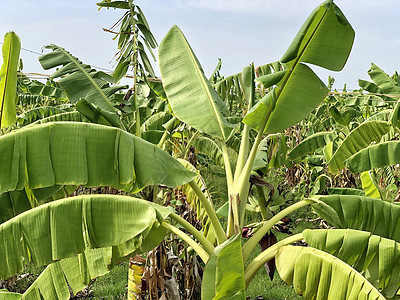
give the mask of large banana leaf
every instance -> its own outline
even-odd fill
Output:
[[[245,289],[244,270],[243,260],[242,256],[241,239],[240,235],[236,235],[215,248],[206,265],[203,276],[202,287],[202,299],[206,300],[219,299],[225,299],[244,300],[246,297]]]
[[[191,126],[210,135],[226,140],[232,130],[232,127],[223,116],[221,112],[227,112],[227,108],[215,91],[208,80],[205,76],[198,60],[180,29],[175,25],[170,30],[164,38],[159,47],[159,62],[164,88],[169,100],[171,106],[177,118]]]
[[[370,146],[363,149],[349,158],[345,163],[346,167],[347,167],[353,172],[362,172],[370,170],[374,168],[378,168],[393,165],[400,163],[400,142],[396,141],[389,141]]]
[[[8,32],[5,36],[2,50],[3,60],[3,64],[0,70],[0,128],[8,127],[15,123],[16,119],[16,104],[17,74],[21,45],[19,37],[13,32]]]
[[[139,249],[147,235],[158,227],[161,221],[169,215],[170,211],[166,208],[160,207],[143,200],[125,196],[103,195],[86,195],[68,198],[48,203],[23,213],[0,225],[0,278],[7,278],[21,271],[26,264],[31,261],[38,266],[52,263],[61,259],[72,257],[78,253],[82,253],[88,248],[102,248],[109,247],[111,252],[112,260],[108,259],[107,267],[114,261],[124,257]]]
[[[331,132],[318,132],[308,137],[291,150],[288,154],[288,157],[292,160],[298,160],[310,153],[313,152],[318,149],[322,148],[328,143],[335,139],[337,135],[335,133]]]
[[[400,206],[377,199],[367,197],[352,195],[331,195],[327,196],[314,196],[312,197],[321,201],[317,204],[313,204],[313,208],[317,214],[334,226],[338,228],[348,228],[370,232],[375,235],[395,240],[396,242],[400,242]]]
[[[394,241],[374,235],[368,232],[345,229],[320,229],[318,230],[305,230],[302,234],[306,242],[310,246],[329,253],[339,258],[363,274],[369,282],[373,284],[384,296],[392,299],[400,287],[400,244]]]
[[[295,291],[306,299],[326,299],[331,300],[344,299],[348,300],[359,299],[376,299],[385,300],[384,296],[358,272],[347,264],[333,256],[325,252],[309,247],[286,246],[279,249],[275,261],[278,272],[283,280],[289,284],[293,284]]]
[[[280,61],[289,67],[281,81],[277,83],[278,87],[270,98],[274,99],[272,107],[267,111],[263,105],[256,105],[242,121],[258,131],[263,124],[258,118],[271,110],[271,114],[264,130],[269,133],[278,132],[298,122],[311,112],[324,98],[328,94],[328,89],[305,63],[311,63],[328,69],[337,71],[342,69],[347,59],[354,40],[354,32],[340,9],[330,0],[320,5],[308,18],[300,30],[289,48]]]
[[[0,193],[27,188],[34,189],[57,185],[114,186],[118,188],[135,183],[135,188],[139,189],[149,185],[162,184],[172,187],[181,185],[193,179],[195,174],[187,170],[177,161],[155,146],[117,128],[86,123],[70,122],[53,122],[34,126],[14,131],[0,137]]]
[[[391,127],[390,123],[383,121],[370,121],[362,124],[352,131],[344,140],[339,146],[328,163],[330,172],[335,173],[339,172],[344,166],[344,161],[354,154],[368,146],[371,142],[380,140],[382,136],[390,131]]]
[[[121,86],[110,86],[109,83],[113,81],[112,77],[103,72],[99,72],[84,64],[64,49],[56,45],[53,44],[46,47],[47,48],[53,50],[53,51],[40,57],[39,60],[42,66],[45,70],[56,67],[60,68],[50,76],[54,78],[62,77],[58,82],[65,91],[71,101],[76,102],[82,98],[84,98],[91,103],[103,110],[110,113],[114,116],[114,123],[121,123],[109,97],[116,92],[127,87]]]
[[[22,295],[19,296],[25,299],[37,300],[46,299],[70,299],[70,294],[69,287],[74,295],[92,282],[96,277],[101,276],[107,273],[112,269],[114,264],[119,262],[121,258],[117,257],[113,247],[105,247],[107,248],[87,249],[84,252],[72,257],[50,264]],[[167,232],[163,227],[159,226],[159,222],[155,222],[151,230],[140,235],[134,238],[130,249],[136,253],[142,253],[152,249],[163,240]],[[167,217],[169,213],[168,209],[162,208],[156,205],[159,221],[163,218]],[[128,257],[123,258],[125,261]],[[132,256],[132,253],[127,256]]]

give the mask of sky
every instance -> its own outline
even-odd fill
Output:
[[[139,5],[146,16],[156,40],[160,43],[163,37],[174,24],[178,25],[184,33],[202,65],[208,78],[217,64],[218,58],[222,59],[222,75],[227,76],[240,72],[243,68],[253,62],[257,65],[261,65],[279,60],[287,49],[299,29],[313,9],[320,4],[322,0],[136,0],[135,4]],[[70,0],[66,1],[48,0],[0,0],[0,42],[7,31],[13,30],[19,35],[23,49],[21,54],[24,64],[23,72],[33,72],[51,74],[52,70],[43,70],[38,61],[39,55],[28,50],[40,53],[47,53],[43,46],[53,43],[63,47],[86,64],[110,70],[114,67],[112,60],[118,49],[112,34],[104,32],[101,28],[109,28],[121,17],[123,12],[119,10],[98,9],[94,0]],[[336,79],[335,88],[342,89],[346,82],[348,90],[358,88],[357,79],[369,80],[367,72],[372,61],[390,75],[400,68],[400,23],[398,19],[400,15],[400,0],[336,0],[335,2],[343,12],[356,32],[356,36],[352,52],[344,69],[340,72],[334,72],[312,67],[326,84],[329,75]],[[158,75],[158,61],[153,64]]]

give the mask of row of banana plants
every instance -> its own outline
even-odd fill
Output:
[[[58,83],[45,85],[63,93],[38,95],[68,100],[63,111],[41,111],[41,115],[28,111],[16,121],[15,95],[17,87],[18,39],[12,32],[6,38],[3,49],[4,62],[8,57],[13,63],[4,63],[0,75],[1,125],[3,129],[0,144],[0,199],[1,203],[0,278],[7,278],[21,272],[28,263],[47,267],[24,294],[3,292],[2,296],[12,299],[69,299],[71,290],[75,294],[121,261],[154,248],[171,231],[191,246],[205,265],[202,281],[202,299],[246,299],[246,290],[257,271],[274,258],[280,277],[307,299],[377,299],[394,298],[399,290],[399,206],[379,198],[369,172],[362,175],[365,194],[345,192],[328,195],[311,195],[275,213],[267,210],[269,200],[255,178],[272,167],[286,166],[312,153],[325,159],[331,175],[346,167],[356,173],[398,164],[396,135],[398,122],[398,104],[390,104],[390,94],[397,91],[384,82],[397,83],[373,66],[370,73],[375,85],[363,83],[361,87],[373,94],[361,97],[353,92],[354,106],[367,104],[363,115],[357,114],[357,108],[343,113],[341,100],[347,97],[334,96],[309,66],[313,64],[336,72],[343,68],[353,45],[354,31],[344,15],[332,0],[327,0],[312,12],[279,62],[256,68],[252,65],[245,67],[242,72],[226,80],[217,75],[207,79],[199,62],[181,30],[173,25],[159,46],[160,80],[149,79],[135,80],[133,94],[125,97],[119,92],[125,88],[114,84],[131,62],[126,56],[114,78],[83,63],[64,49],[55,45],[49,46],[50,52],[39,59],[44,69],[59,68],[50,77]],[[175,159],[170,154],[186,159],[191,145],[224,168],[228,193],[226,227],[224,228],[200,175],[188,161]],[[277,242],[249,262],[250,253],[283,217],[307,205],[336,229],[307,230]],[[189,195],[203,225],[200,231],[168,207],[137,198],[138,193],[148,186],[178,187]],[[141,11],[130,1],[109,1],[101,5],[127,10],[121,29],[139,24],[146,40],[151,40],[150,31]],[[283,133],[289,133],[295,124],[304,130],[313,118],[320,120],[329,114],[325,126],[333,131],[324,132],[316,125],[311,135],[285,155],[288,138]],[[248,197],[255,194],[262,221],[253,226],[253,234],[245,243],[241,238],[246,218]],[[109,186],[125,191],[126,195],[88,195],[67,197],[77,186],[88,187]],[[377,96],[392,111],[388,120],[380,119],[377,106],[368,103]],[[139,48],[137,30],[132,40],[121,38],[122,47]],[[300,241],[305,241],[308,246],[293,246]]]

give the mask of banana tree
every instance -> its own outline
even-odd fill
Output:
[[[128,95],[126,100],[132,97],[132,101],[135,111],[135,119],[136,135],[140,137],[141,133],[140,110],[138,106],[140,95],[138,91],[139,85],[146,82],[146,71],[151,77],[155,77],[153,69],[145,50],[145,46],[155,60],[155,57],[152,50],[157,47],[157,43],[150,29],[150,27],[142,11],[138,5],[134,4],[134,0],[124,1],[114,1],[104,0],[98,4],[100,10],[103,7],[126,10],[123,16],[110,30],[105,30],[117,34],[118,38],[118,47],[120,50],[117,56],[118,63],[113,73],[113,76],[116,82],[119,82],[123,76],[127,73],[129,66],[132,66],[134,83]],[[113,32],[112,29],[118,25],[120,24],[119,32]]]

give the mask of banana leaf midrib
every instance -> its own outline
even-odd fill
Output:
[[[200,66],[195,68],[202,85],[208,96],[208,100],[210,100],[210,103],[212,107],[214,114],[217,118],[219,127],[222,135],[224,139],[226,139],[225,134],[222,123],[221,117],[215,103],[214,104],[213,98],[207,85],[207,82],[205,82],[205,77],[203,73],[201,71]],[[187,51],[190,55],[190,58],[193,64],[197,66],[198,64],[193,54],[193,52],[188,43],[186,39],[185,37],[185,44],[184,42],[185,47],[189,50]]]
[[[64,53],[79,69],[88,79],[99,93],[105,101],[109,104],[110,108],[113,108],[112,104],[108,98],[102,90],[93,79],[90,75],[82,66],[82,64],[78,63],[74,57],[64,49],[60,47],[55,45],[57,48],[58,49]]]

